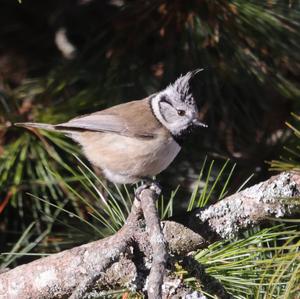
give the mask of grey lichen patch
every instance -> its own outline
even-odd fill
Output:
[[[34,281],[35,287],[37,289],[42,289],[46,287],[50,287],[54,284],[55,284],[57,278],[56,271],[54,267],[48,269],[43,272],[39,273],[36,277]]]
[[[186,298],[193,299],[208,299],[207,297],[200,292],[193,290],[185,284],[183,280],[177,277],[169,272],[167,272],[164,278],[164,282],[162,285],[162,298],[165,299],[171,298],[176,299]]]
[[[208,221],[210,226],[218,234],[223,238],[229,238],[233,237],[238,230],[239,226],[239,220],[240,216],[244,209],[242,200],[238,198],[234,201],[228,202],[227,201],[221,202],[217,205],[211,206],[203,211],[197,215],[200,219],[202,223]]]
[[[135,265],[131,260],[124,256],[122,256],[119,261],[113,264],[112,265],[101,278],[97,281],[96,286],[96,288],[101,289],[105,288],[106,289],[115,287],[116,285],[124,287],[124,286],[127,287],[132,290],[135,290],[134,280],[135,282],[137,274],[137,270]]]
[[[276,199],[277,198],[288,198],[295,197],[300,195],[300,191],[295,181],[291,181],[292,174],[288,172],[284,172],[279,175],[272,181],[267,183],[261,183],[253,186],[244,190],[243,193],[248,197],[256,198],[264,202],[268,202]]]
[[[7,285],[7,288],[3,288],[4,290],[7,289],[7,293],[4,295],[7,296],[9,298],[19,298],[22,293],[23,290],[26,290],[26,287],[25,282],[20,283],[20,282],[11,281],[9,285]],[[4,296],[3,298],[5,298]]]
[[[208,297],[207,297],[201,293],[197,291],[196,291],[192,292],[192,293],[185,296],[185,299],[208,299]]]
[[[300,195],[299,186],[292,179],[292,173],[282,173],[275,178],[248,188],[241,192],[231,196],[224,200],[199,212],[196,216],[200,219],[201,223],[207,222],[211,229],[217,233],[223,238],[232,238],[242,228],[248,227],[255,224],[261,219],[272,216],[281,217],[290,214],[292,209],[295,206],[291,203],[289,204],[287,200]]]
[[[167,294],[168,297],[174,298],[174,295],[179,287],[181,286],[182,282],[182,280],[178,278],[173,278],[171,279],[167,277],[165,277],[164,282],[162,285],[162,292],[163,294]]]
[[[145,268],[146,269],[150,270],[152,265],[152,259],[149,255],[149,257],[145,256],[143,260],[144,260],[144,264]]]
[[[88,265],[91,271],[95,271],[95,270],[100,267],[98,266],[104,262],[112,261],[112,262],[117,260],[122,252],[120,248],[117,246],[107,246],[107,248],[102,247],[100,251],[88,251],[85,253],[83,261],[84,261],[84,264]]]
[[[266,214],[274,216],[278,218],[283,216],[288,215],[292,212],[294,206],[291,201],[289,204],[288,198],[289,199],[296,197],[300,195],[300,191],[295,181],[292,180],[292,173],[284,172],[279,175],[272,181],[267,184],[266,183],[258,184],[260,188],[253,188],[257,186],[257,185],[247,189],[243,192],[249,197],[255,198],[256,200],[260,202],[260,205],[264,212]]]

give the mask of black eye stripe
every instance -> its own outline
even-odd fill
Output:
[[[166,96],[162,96],[160,100],[160,102],[164,102],[172,106],[171,102],[168,100]]]
[[[178,115],[180,116],[184,116],[186,113],[186,111],[185,110],[177,109],[175,108],[165,95],[162,95],[160,98],[160,104],[163,103],[165,103],[176,109]]]

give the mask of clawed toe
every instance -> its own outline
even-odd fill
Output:
[[[148,183],[144,183],[146,184],[143,184],[136,189],[135,191],[135,195],[136,199],[138,199],[140,202],[140,198],[142,191],[150,187],[150,184]]]
[[[161,185],[157,182],[155,182],[155,181],[151,183],[150,188],[151,190],[155,192],[158,197],[161,193],[162,191],[162,189]]]
[[[140,202],[140,198],[142,191],[149,188],[150,190],[154,191],[157,196],[161,195],[162,189],[159,183],[155,182],[156,181],[152,181],[150,182],[145,183],[138,187],[135,191],[135,196]]]

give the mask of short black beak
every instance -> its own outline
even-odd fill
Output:
[[[203,127],[207,128],[209,126],[201,122],[196,118],[192,121],[194,126]]]

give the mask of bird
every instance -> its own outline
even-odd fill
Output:
[[[160,173],[168,167],[180,151],[182,138],[190,133],[194,127],[207,127],[199,118],[199,114],[196,102],[191,91],[191,79],[204,69],[196,69],[178,77],[175,81],[162,90],[143,99],[124,103],[96,112],[74,118],[66,122],[58,124],[33,123],[33,122],[18,123],[14,125],[29,128],[36,128],[63,133],[81,145],[84,154],[93,166],[100,168],[105,177],[111,182],[119,184],[132,184],[141,181],[147,181]]]

